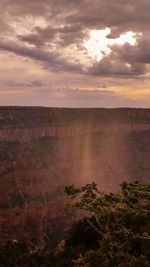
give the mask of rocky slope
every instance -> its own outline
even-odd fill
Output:
[[[149,181],[150,177],[150,109],[72,109],[20,107],[0,107],[0,220],[0,240],[24,238],[25,239],[38,239],[49,236],[51,241],[61,238],[74,216],[66,206],[66,201],[63,191],[66,184],[84,184],[93,181],[99,184],[100,188],[105,191],[118,190],[120,183],[124,180],[131,180]]]

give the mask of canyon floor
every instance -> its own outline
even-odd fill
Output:
[[[112,109],[79,109],[57,108],[27,107],[0,107],[0,219],[0,237],[1,241],[12,239],[35,239],[49,238],[52,243],[62,238],[67,230],[71,222],[75,219],[75,215],[67,206],[67,200],[64,193],[64,187],[71,184],[82,185],[87,183],[96,182],[102,191],[119,191],[119,184],[125,180],[130,181],[150,182],[150,109],[132,109],[128,108]]]

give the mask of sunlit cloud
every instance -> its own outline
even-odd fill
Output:
[[[122,45],[128,43],[133,46],[134,45],[136,44],[136,36],[134,32],[130,31],[120,35],[118,38],[112,39],[107,37],[111,32],[112,31],[108,28],[101,30],[91,30],[89,36],[89,40],[88,38],[85,42],[84,40],[84,46],[87,50],[90,57],[94,60],[98,61],[102,59],[104,55],[108,54],[107,55],[111,52],[111,50],[110,46],[115,45],[113,44]]]
[[[0,0],[1,15],[0,20],[0,94],[7,96],[0,99],[2,104],[21,104],[65,106],[124,106],[150,106],[150,31],[149,27],[150,23],[150,15],[149,17],[150,4],[150,0],[140,1],[117,1],[109,0],[105,1],[101,0],[85,0],[81,1],[67,0],[42,0],[31,1],[5,0]],[[22,97],[23,91],[26,97]]]

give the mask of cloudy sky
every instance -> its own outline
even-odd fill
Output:
[[[0,9],[1,13],[0,20],[0,105],[26,105],[80,107],[119,107],[123,106],[132,107],[150,107],[150,0],[144,0],[41,0],[0,0]]]

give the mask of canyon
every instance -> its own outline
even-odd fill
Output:
[[[0,107],[0,240],[3,241],[11,239],[28,239],[32,240],[49,239],[52,244],[63,238],[65,233],[69,227],[71,222],[75,220],[75,214],[67,205],[67,201],[64,191],[64,187],[71,184],[80,185],[93,182],[97,183],[100,190],[109,192],[113,191],[118,192],[120,183],[126,180],[131,181],[137,180],[144,182],[150,182],[150,109],[135,109],[127,108],[111,109],[97,108],[81,109],[59,108],[27,107]]]

